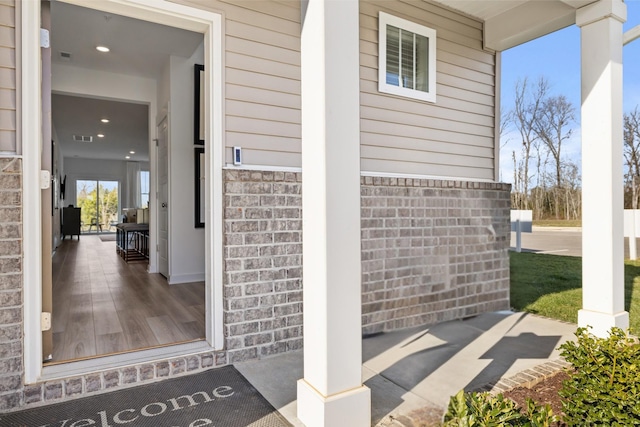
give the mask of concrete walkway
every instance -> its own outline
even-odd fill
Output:
[[[541,227],[533,226],[533,233],[522,233],[522,251],[525,252],[570,256],[582,256],[582,227]],[[629,259],[629,238],[624,237],[624,255],[625,259]],[[516,243],[516,233],[511,231],[510,249],[515,251]],[[637,248],[640,248],[640,237],[636,241]]]
[[[530,376],[522,372],[549,372],[546,368],[560,369],[558,346],[567,340],[572,340],[577,326],[524,313],[501,312],[486,314],[462,321],[453,321],[426,327],[416,328],[377,335],[363,340],[363,379],[372,392],[372,426],[387,427],[438,426],[450,398],[461,389],[472,390],[493,388],[496,383],[498,388],[526,381]],[[255,361],[237,364],[236,368],[295,426],[303,426],[296,417],[296,381],[303,376],[303,352],[294,352]]]

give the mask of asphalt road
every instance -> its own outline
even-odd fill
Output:
[[[582,256],[582,232],[581,228],[571,227],[533,227],[533,233],[522,233],[522,251],[571,256]],[[515,250],[516,244],[516,232],[511,232],[511,249]],[[629,257],[628,240],[629,239],[625,238],[624,248],[625,252],[625,258]],[[639,257],[640,255],[640,239],[637,239],[637,249]]]

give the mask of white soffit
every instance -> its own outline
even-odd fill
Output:
[[[432,0],[451,9],[458,11],[484,22],[484,44],[485,48],[498,51],[502,51],[569,26],[575,24],[575,10],[598,0]]]

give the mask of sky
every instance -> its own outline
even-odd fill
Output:
[[[514,90],[517,80],[527,77],[531,82],[535,82],[539,77],[544,76],[550,84],[550,94],[555,95],[565,95],[575,108],[576,116],[575,130],[570,141],[564,143],[562,149],[568,159],[580,166],[580,131],[579,127],[580,117],[580,30],[575,25],[502,52],[502,69],[501,106],[503,113],[513,109]],[[623,52],[623,112],[631,112],[637,105],[640,111],[640,39],[625,45]],[[518,155],[522,144],[517,134],[508,131],[502,138],[502,144],[506,144],[502,149],[500,155],[501,181],[513,183],[513,166],[512,153],[514,149]],[[640,24],[640,0],[626,0],[627,8],[627,21],[624,25],[624,32]]]

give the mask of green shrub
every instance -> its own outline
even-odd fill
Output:
[[[612,328],[608,339],[596,338],[584,328],[579,328],[576,333],[578,340],[561,345],[561,355],[573,365],[573,371],[570,375],[570,379],[565,381],[559,395],[563,396],[563,410],[566,415],[564,421],[570,426],[600,425],[615,426],[623,426],[640,425],[640,345],[637,339],[631,337],[619,328]]]
[[[557,421],[549,405],[539,406],[527,398],[527,407],[521,412],[514,402],[500,394],[495,396],[485,392],[481,393],[474,392],[468,393],[461,391],[450,399],[447,412],[444,417],[444,427],[495,427],[510,426],[533,427],[548,427]]]

